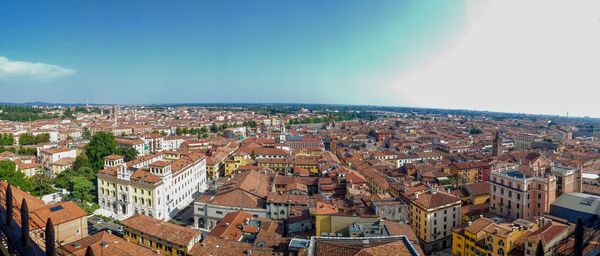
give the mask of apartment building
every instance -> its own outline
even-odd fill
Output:
[[[203,154],[195,153],[189,153],[169,152],[169,154],[159,153],[146,156],[125,163],[122,156],[113,155],[105,157],[105,168],[98,173],[98,197],[101,208],[110,212],[118,219],[125,219],[137,213],[169,221],[171,212],[192,202],[194,197],[207,189],[206,166],[206,159]]]
[[[461,207],[462,203],[459,198],[445,192],[439,191],[434,187],[425,191],[418,191],[411,195],[400,194],[410,204],[409,223],[417,236],[425,252],[428,253],[444,249],[451,246],[452,228],[461,224]]]
[[[452,248],[452,254],[459,256],[484,255],[501,256],[509,255],[509,252],[515,248],[518,239],[538,229],[538,224],[523,219],[519,219],[512,222],[501,222],[486,218],[480,218],[476,220],[457,227],[453,229]]]
[[[517,169],[505,169],[492,172],[490,180],[490,191],[491,195],[490,202],[490,211],[495,214],[513,219],[526,218],[530,218],[536,216],[540,216],[546,213],[550,210],[550,206],[556,198],[556,177],[550,173],[543,173],[542,176],[535,176],[527,174]]]
[[[39,161],[42,165],[45,170],[51,170],[52,164],[64,158],[71,158],[75,159],[77,154],[75,149],[67,147],[55,147],[51,148],[39,148],[37,153]]]

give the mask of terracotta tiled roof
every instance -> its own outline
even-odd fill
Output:
[[[35,226],[43,228],[46,224],[48,218],[52,219],[53,224],[57,225],[68,222],[73,220],[82,218],[87,216],[87,212],[86,212],[81,208],[71,201],[62,202],[43,206],[34,210],[30,210],[30,217],[31,221],[36,223],[32,223],[32,227]]]
[[[112,154],[113,155],[109,155],[105,157],[104,158],[104,159],[109,160],[116,160],[124,158],[124,157],[120,155]]]
[[[145,169],[138,169],[131,175],[130,179],[133,181],[136,181],[148,183],[153,184],[157,183],[161,181],[161,179],[157,176]]]
[[[64,246],[57,249],[57,255],[67,255],[84,256],[89,245],[92,249],[95,255],[112,255],[135,256],[153,256],[157,254],[148,248],[131,243],[121,238],[104,231],[105,232],[100,232]]]
[[[334,214],[338,213],[338,210],[336,206],[329,204],[321,202],[316,202],[316,203],[315,207],[311,207],[309,210],[311,215],[321,215]]]
[[[471,223],[470,225],[466,224],[468,225],[464,228],[464,230],[473,234],[476,234],[484,230],[485,228],[494,223],[492,220],[485,218],[479,218]]]
[[[201,243],[198,243],[191,249],[190,254],[196,256],[215,256],[219,255],[238,256],[244,256],[248,255],[248,252],[253,248],[252,244],[235,241],[221,239],[218,237],[209,235],[205,237]],[[252,254],[255,255],[255,253]]]
[[[460,199],[457,197],[444,192],[439,191],[437,192],[433,192],[429,191],[421,194],[417,197],[413,197],[413,201],[425,209],[430,209],[442,206],[456,203],[460,203]]]
[[[490,184],[487,181],[481,182],[470,184],[464,185],[463,190],[470,196],[472,196],[489,195],[490,191]]]
[[[353,240],[337,239],[327,239],[317,240],[315,247],[315,254],[318,255],[354,256],[375,256],[382,255],[380,256],[399,255],[403,256],[406,255],[412,255],[407,244],[410,242],[399,239],[395,239],[390,237],[381,239],[377,238],[351,239]]]
[[[65,166],[73,164],[75,162],[75,158],[69,157],[64,157],[66,158],[62,158],[52,163],[54,165]]]
[[[211,231],[209,234],[210,235],[218,237],[222,239],[225,239],[233,241],[239,241],[243,233],[239,226],[243,224],[246,219],[251,219],[252,215],[248,213],[241,211],[233,212],[228,214],[223,217]]]
[[[200,236],[200,231],[184,227],[143,215],[137,214],[127,219],[122,221],[123,225],[127,227],[138,231],[170,242],[178,245],[187,246],[191,241]]]
[[[558,236],[565,233],[569,232],[569,226],[560,223],[552,222],[539,229],[532,233],[527,237],[527,241],[534,243],[532,244],[537,244],[537,242],[541,240],[545,246],[546,245]]]

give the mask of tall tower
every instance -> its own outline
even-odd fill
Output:
[[[500,135],[500,131],[496,131],[495,136],[493,140],[492,151],[492,156],[497,157],[499,157],[502,153],[502,139]]]
[[[117,109],[116,105],[113,105],[112,111],[113,117],[113,126],[117,126],[117,120],[118,116]]]

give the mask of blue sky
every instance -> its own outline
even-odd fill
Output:
[[[378,87],[369,80],[369,76],[382,72],[403,72],[418,53],[433,50],[448,38],[442,31],[456,30],[464,8],[460,2],[432,1],[401,1],[395,0],[372,2],[359,0],[309,1],[225,1],[21,1],[5,2],[0,10],[0,55],[11,61],[18,61],[51,64],[74,71],[66,75],[50,79],[35,79],[25,76],[11,77],[0,80],[0,86],[10,88],[9,92],[0,97],[0,101],[26,101],[35,100],[69,102],[81,102],[88,98],[91,102],[124,103],[199,102],[292,102],[341,103],[385,103],[376,99],[366,99],[366,95],[378,97]]]
[[[278,102],[366,104],[475,109],[516,112],[600,116],[600,104],[589,90],[600,84],[600,74],[594,67],[600,66],[600,15],[594,11],[600,8],[600,1],[586,0],[571,4],[555,0],[507,1],[475,0],[454,1],[390,0],[314,0],[114,1],[18,1],[2,1],[0,12],[0,102],[46,101],[51,102],[81,102],[130,104],[192,102]]]

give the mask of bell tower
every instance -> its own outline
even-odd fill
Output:
[[[500,131],[496,131],[495,136],[493,140],[492,151],[492,156],[497,157],[498,157],[503,153],[502,144],[502,139],[500,135]]]

